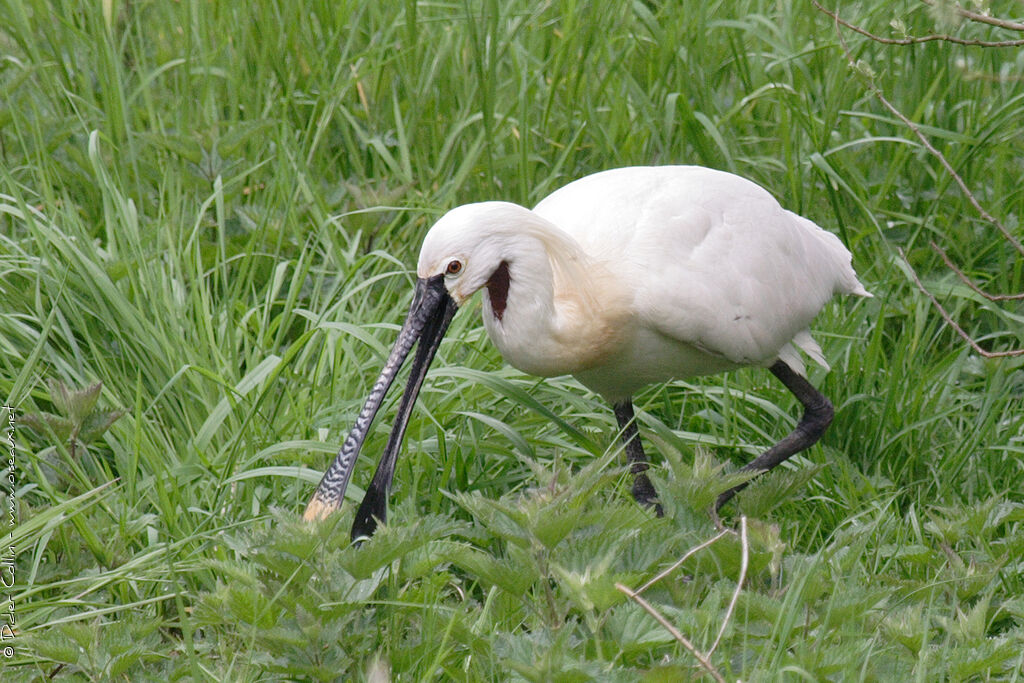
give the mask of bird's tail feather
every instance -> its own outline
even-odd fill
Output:
[[[778,358],[784,362],[798,374],[806,376],[806,370],[805,365],[797,347],[819,365],[827,370],[831,369],[818,343],[814,340],[809,331],[805,329],[796,334],[791,343],[787,343],[779,352]]]

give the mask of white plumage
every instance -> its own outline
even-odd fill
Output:
[[[650,383],[719,372],[744,365],[768,366],[780,358],[802,374],[803,366],[794,344],[825,366],[821,351],[807,330],[813,318],[835,293],[869,295],[854,275],[850,253],[835,236],[783,208],[766,190],[736,175],[695,166],[624,168],[597,173],[564,186],[540,202],[533,211],[501,201],[460,206],[443,216],[424,238],[417,274],[422,278],[441,272],[453,259],[463,263],[462,272],[445,280],[450,292],[459,305],[485,283],[502,261],[508,262],[510,278],[506,311],[499,321],[494,315],[486,286],[484,327],[508,363],[528,373],[544,376],[573,374],[584,384],[614,403]]]
[[[445,214],[427,233],[420,252],[416,292],[410,312],[387,363],[343,445],[307,507],[306,518],[320,518],[339,507],[361,445],[388,388],[414,344],[420,345],[388,444],[356,516],[352,538],[369,535],[385,517],[387,497],[403,432],[427,369],[456,309],[477,291],[484,289],[483,321],[488,334],[508,363],[527,373],[544,376],[571,374],[612,403],[634,477],[633,497],[662,514],[657,495],[645,472],[648,466],[636,427],[631,396],[649,383],[715,373],[747,365],[768,367],[799,400],[805,411],[796,429],[743,468],[762,473],[817,441],[833,418],[832,404],[806,380],[798,348],[826,366],[821,350],[808,331],[813,318],[835,293],[869,296],[851,267],[851,254],[835,236],[783,208],[765,189],[733,174],[692,166],[622,168],[590,175],[555,191],[531,210],[504,201],[462,205]],[[742,488],[740,484],[719,495],[714,512]]]

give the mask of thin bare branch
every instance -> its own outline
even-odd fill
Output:
[[[929,153],[936,158],[981,217],[996,227],[1019,254],[1024,255],[1024,245],[996,218],[986,211],[967,185],[944,156],[931,142],[918,125],[909,120],[885,95],[871,77],[867,76],[867,82],[871,92],[891,114],[901,121],[921,142]],[[988,351],[955,322],[947,310],[924,285],[901,249],[900,253],[914,283],[927,296],[946,323],[980,355],[986,358],[997,358],[1024,355],[1024,347],[1005,351]],[[873,36],[851,25],[840,17],[838,13],[826,10],[815,0],[811,0],[815,7],[831,17],[836,24],[836,33],[850,66],[856,69],[856,63],[841,29],[845,27],[874,40]],[[992,301],[1000,301],[1024,299],[1024,295],[988,295],[976,286],[962,269],[957,267],[941,248],[932,242],[932,248],[937,251],[950,269],[975,292]],[[1006,22],[990,22],[986,20],[986,24],[1006,29],[1024,31],[1024,26]],[[960,14],[972,20],[979,20],[992,18],[956,7]],[[931,4],[933,0],[922,0]]]
[[[931,292],[926,289],[916,272],[909,262],[902,248],[899,248],[900,254],[918,288],[926,295],[948,325],[980,355],[988,359],[1007,357],[1014,357],[1024,355],[1024,348],[1013,349],[1006,351],[993,352],[984,349],[957,323]]]
[[[964,284],[968,286],[970,289],[986,299],[994,302],[999,301],[1024,300],[1024,293],[1014,294],[991,294],[986,292],[979,287],[956,265],[942,248],[933,241],[929,245],[938,253],[948,268],[954,272]]]
[[[957,5],[955,9],[958,15],[971,21],[982,23],[1003,29],[1021,32],[1024,32],[1024,24],[1006,20],[975,12],[965,9]],[[934,0],[922,0],[926,5],[933,6],[936,4]]]
[[[875,97],[882,105],[902,122],[918,139],[927,151],[938,160],[945,170],[954,180],[974,208],[982,218],[997,228],[1008,242],[1022,255],[1024,255],[1024,247],[1001,222],[982,207],[980,203],[961,177],[946,158],[930,141],[916,124],[907,117],[887,99],[873,79],[867,76],[868,86]],[[847,60],[851,67],[856,68],[856,62],[840,29],[840,24],[836,22],[836,32],[842,49]],[[816,6],[818,0],[811,0]]]
[[[686,648],[717,681],[725,681],[709,660],[721,641],[732,617],[745,581],[749,564],[749,544],[747,530],[747,518],[741,515],[740,522],[741,566],[736,586],[715,640],[706,654],[701,652],[673,625],[652,605],[642,598],[640,594],[675,570],[696,553],[710,546],[727,535],[736,533],[729,529],[724,529],[713,537],[688,550],[678,561],[634,591],[619,582],[615,584],[617,589],[635,601],[652,616],[681,644]]]
[[[636,602],[653,617],[685,648],[694,656],[705,670],[719,683],[725,683],[725,679],[705,655],[700,652],[685,636],[654,607],[637,593],[621,583],[616,583],[615,587]]]
[[[867,76],[869,88],[878,101],[912,131],[927,151],[937,159],[954,180],[974,208],[983,219],[995,226],[1018,253],[1024,255],[1024,245],[997,219],[985,210],[960,176],[941,152],[933,146],[917,125],[899,111],[884,95],[872,77]],[[900,253],[916,285],[928,298],[947,324],[980,355],[989,359],[1024,355],[1024,348],[995,352],[984,349],[954,320],[951,315],[925,287],[901,248]],[[840,27],[846,27],[874,40],[879,38],[841,19],[836,12],[829,11],[822,7],[817,0],[811,0],[812,4],[833,19],[840,45],[850,66],[856,68],[856,64]],[[933,242],[931,246],[941,256],[948,267],[975,292],[992,301],[1017,300],[1024,299],[1024,295],[990,295],[982,291],[952,261],[944,251]],[[966,18],[1011,30],[1024,30],[1024,24],[997,20],[958,8],[958,13]],[[933,0],[921,0],[933,5]],[[891,41],[879,40],[884,43]]]
[[[748,568],[749,560],[749,546],[747,532],[747,518],[741,515],[740,522],[741,563],[740,572],[737,583],[721,626],[715,640],[707,653],[708,659],[712,655],[717,648],[730,621],[744,584]]]
[[[636,593],[641,594],[653,585],[673,572],[696,553],[710,546],[725,536],[735,533],[730,529],[724,529],[715,536],[690,549],[678,560],[672,565],[654,577],[637,589]]]
[[[816,0],[811,0],[812,4],[820,11],[833,18],[835,22],[878,43],[893,45],[910,45],[928,42],[939,41],[962,45],[994,48],[1003,47],[1013,47],[1024,46],[1024,39],[1020,39],[1000,41],[990,41],[961,38],[947,34],[933,34],[917,37],[910,37],[898,39],[882,37],[841,18],[836,11],[829,10],[824,7]]]

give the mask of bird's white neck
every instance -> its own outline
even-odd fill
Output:
[[[507,252],[508,285],[505,301],[492,301],[491,288],[484,288],[484,322],[487,333],[508,363],[525,372],[545,376],[574,373],[591,367],[619,346],[627,331],[621,323],[626,310],[626,303],[605,265],[587,256],[574,240],[554,225],[533,213],[524,210],[522,229]]]

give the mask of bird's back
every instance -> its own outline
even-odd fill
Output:
[[[852,257],[836,236],[782,207],[765,189],[736,175],[694,166],[629,167],[601,172],[570,183],[541,201],[534,210],[574,238],[588,255],[604,264],[633,295],[634,322],[651,330],[737,364],[766,364],[781,356],[794,361],[793,341],[820,360],[817,347],[805,332],[814,316],[835,293],[869,295],[858,281],[850,263]]]

